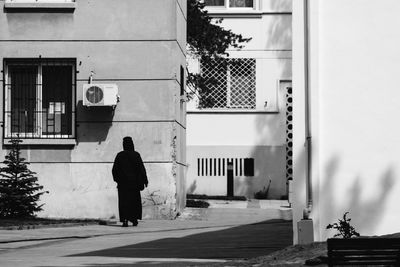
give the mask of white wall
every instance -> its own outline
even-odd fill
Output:
[[[305,143],[306,139],[305,132],[305,77],[304,61],[305,59],[304,48],[304,29],[303,25],[304,21],[304,17],[303,0],[299,1],[294,1],[293,6],[293,21],[292,25],[293,33],[293,85],[296,89],[293,93],[294,104],[293,109],[293,129],[294,133],[293,140],[293,156],[294,160],[293,173],[293,198],[292,202],[293,212],[293,240],[296,245],[298,243],[297,228],[297,222],[302,219],[303,211],[306,207],[306,187],[305,168],[306,164],[305,160],[307,154],[305,148]]]
[[[400,183],[396,180],[400,165],[400,159],[398,155],[400,150],[400,128],[397,124],[400,107],[397,103],[400,99],[400,92],[397,85],[397,78],[400,74],[400,37],[398,33],[400,2],[395,0],[322,0],[311,1],[311,27],[310,31],[311,43],[311,111],[313,143],[313,172],[314,206],[312,215],[316,240],[324,240],[334,234],[324,229],[326,225],[336,220],[349,210],[352,223],[362,235],[376,235],[400,232],[400,205]],[[305,195],[304,178],[304,141],[301,130],[305,122],[299,119],[304,115],[304,94],[300,93],[295,96],[295,136],[295,180],[297,204],[294,213],[294,225],[300,218],[301,210],[304,206]],[[302,56],[303,45],[301,41],[302,9],[302,1],[298,1],[294,7],[293,25],[294,29],[294,86],[298,91],[304,89],[303,77],[304,63]]]
[[[279,198],[286,193],[285,162],[286,129],[285,104],[285,93],[282,82],[291,80],[291,0],[262,0],[257,2],[257,8],[253,10],[227,10],[209,9],[209,14],[215,18],[224,17],[222,26],[246,37],[252,37],[251,41],[241,50],[233,49],[228,50],[230,58],[256,58],[256,109],[243,112],[239,111],[229,112],[205,112],[197,109],[196,99],[188,104],[187,129],[188,174],[187,185],[189,193],[210,194],[222,195],[226,193],[226,177],[222,176],[215,177],[197,176],[197,158],[244,158],[249,157],[255,159],[255,177],[235,177],[235,194],[246,195],[252,197],[254,192],[259,191],[271,180],[270,197]],[[197,61],[191,61],[189,67],[192,71],[199,70]],[[264,107],[267,100],[268,105]]]

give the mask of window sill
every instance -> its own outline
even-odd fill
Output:
[[[57,3],[57,2],[52,3],[50,2],[40,2],[42,3],[34,2],[29,3],[17,2],[5,2],[4,7],[6,9],[34,9],[32,10],[39,9],[57,9],[74,10],[76,7],[76,2]]]
[[[206,109],[202,110],[195,110],[187,111],[187,114],[277,114],[280,112],[277,110],[219,110]]]
[[[60,146],[74,146],[77,144],[76,139],[21,139],[22,141],[23,142],[19,144],[22,146],[27,145],[55,145]],[[11,143],[9,141],[12,139],[10,138],[4,138],[3,141],[3,145],[11,145]]]
[[[263,15],[292,15],[292,11],[291,10],[285,11],[287,10],[270,10],[266,11],[264,10],[262,11],[254,9],[247,8],[241,9],[235,9],[229,8],[231,9],[221,8],[208,8],[207,10],[208,14],[210,17],[219,18],[262,18]]]
[[[262,12],[252,9],[236,9],[238,10],[232,9],[226,9],[223,8],[219,9],[208,9],[208,15],[211,17],[216,17],[221,18],[219,17],[234,18],[261,18],[263,14]]]

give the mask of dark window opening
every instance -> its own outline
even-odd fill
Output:
[[[244,175],[247,176],[254,176],[254,158],[245,158],[244,161]]]
[[[185,75],[183,66],[180,66],[180,94],[182,97],[185,93]]]

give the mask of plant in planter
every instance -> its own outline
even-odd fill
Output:
[[[338,231],[338,233],[334,235],[334,237],[338,237],[340,236],[345,239],[348,239],[354,237],[359,237],[360,235],[350,223],[351,219],[346,217],[349,212],[345,212],[343,216],[343,219],[338,219],[338,223],[328,224],[326,228],[327,229],[334,229]]]

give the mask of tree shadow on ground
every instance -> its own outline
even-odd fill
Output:
[[[80,254],[70,255],[67,257],[86,257],[90,256],[97,257],[113,257],[136,258],[172,258],[219,259],[229,259],[248,258],[260,256],[279,250],[292,244],[292,222],[280,220],[269,220],[258,223],[245,225],[217,231],[197,234],[176,238],[168,238],[136,244],[89,252]]]
[[[178,267],[199,266],[213,266],[213,264],[209,262],[198,262],[184,261],[176,262],[170,261],[172,262],[160,261],[155,260],[153,261],[136,261],[133,263],[117,263],[99,264],[91,265],[93,264],[84,265],[82,266],[91,267],[122,267],[133,266],[137,267],[144,266],[149,266],[149,265],[153,266],[174,267]]]

